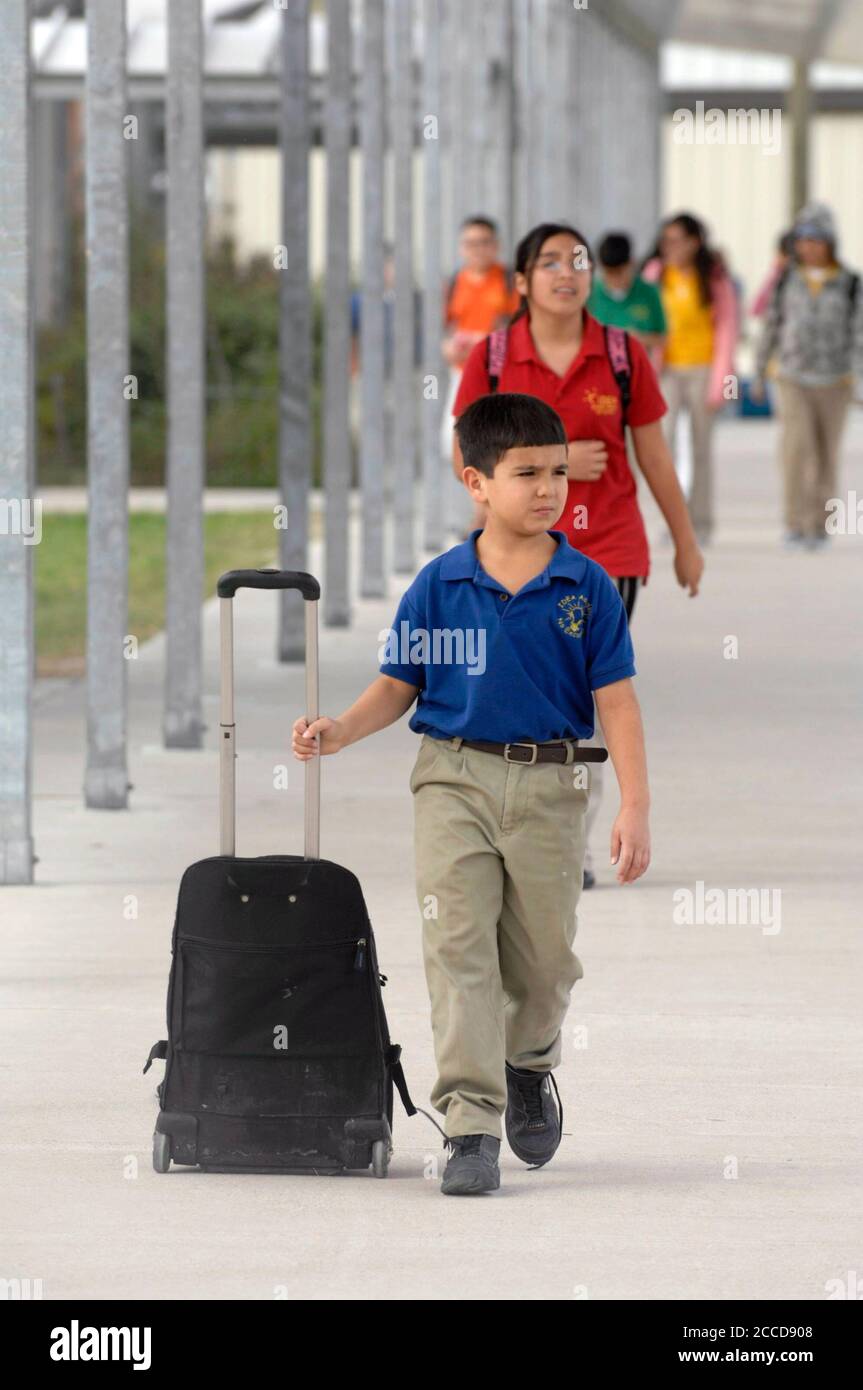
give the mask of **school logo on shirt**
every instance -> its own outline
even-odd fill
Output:
[[[579,639],[583,636],[585,621],[591,610],[591,604],[584,594],[579,595],[568,595],[559,601],[558,606],[563,612],[563,616],[558,617],[558,624],[565,633]]]
[[[619,397],[614,394],[603,394],[598,392],[595,387],[585,388],[583,399],[596,414],[606,416],[615,414],[619,408]]]

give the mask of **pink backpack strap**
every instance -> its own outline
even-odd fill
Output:
[[[604,331],[607,355],[621,396],[621,417],[624,430],[631,396],[631,366],[627,332],[619,327],[605,326]]]
[[[497,391],[506,356],[508,343],[508,328],[501,328],[490,333],[487,340],[486,363],[491,393]]]
[[[625,330],[618,327],[609,326],[606,330],[606,336],[609,360],[616,377],[620,372],[629,372],[629,357],[627,347]]]

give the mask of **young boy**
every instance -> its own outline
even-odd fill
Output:
[[[481,397],[463,412],[455,424],[465,465],[464,485],[488,506],[486,527],[422,568],[399,605],[380,675],[342,716],[294,722],[292,750],[301,761],[315,755],[315,734],[322,754],[334,753],[396,721],[417,701],[410,727],[423,736],[410,782],[415,811],[416,889],[423,921],[423,947],[438,1075],[431,1102],[444,1116],[450,1154],[441,1186],[446,1194],[475,1194],[498,1188],[501,1117],[513,1152],[532,1167],[547,1163],[560,1144],[562,1116],[552,1097],[552,1070],[561,1060],[561,1032],[571,988],[584,971],[572,948],[581,886],[586,803],[578,743],[593,736],[593,695],[622,793],[610,853],[621,884],[640,878],[649,864],[648,789],[641,716],[630,678],[636,673],[623,601],[603,568],[571,547],[562,532],[552,530],[567,497],[567,440],[556,411],[533,396],[505,393]]]

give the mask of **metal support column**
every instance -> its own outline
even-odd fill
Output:
[[[128,276],[127,143],[122,126],[126,112],[126,8],[124,0],[87,0],[86,143],[87,377],[88,460],[87,763],[85,777],[85,802],[90,808],[119,809],[127,806],[127,662],[124,648],[128,619],[128,531],[127,502],[129,477]]]
[[[166,149],[167,173],[166,240],[167,394],[166,543],[166,637],[164,739],[166,747],[196,748],[202,745],[202,605],[204,582],[205,390],[205,237],[202,82],[202,20],[199,0],[175,0],[168,8],[168,59],[166,79]]]

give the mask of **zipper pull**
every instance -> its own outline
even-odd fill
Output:
[[[365,962],[365,950],[367,939],[363,937],[357,941],[354,962],[354,970],[360,971],[364,968]]]

